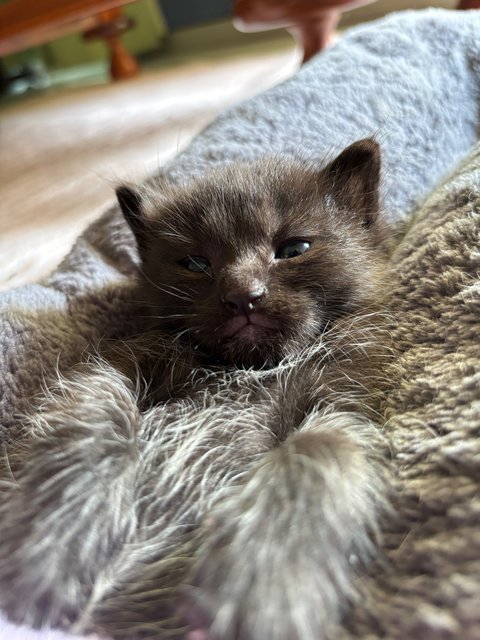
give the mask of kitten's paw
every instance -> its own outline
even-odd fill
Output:
[[[343,613],[355,596],[354,576],[371,558],[374,552],[373,535],[376,529],[376,518],[384,502],[382,477],[374,458],[366,453],[375,434],[374,427],[353,414],[310,415],[301,428],[278,447],[268,453],[252,471],[244,484],[233,489],[217,507],[204,526],[204,543],[199,552],[190,595],[191,631],[209,629],[205,640],[326,640],[332,636]],[[351,562],[352,557],[358,558],[356,565]]]

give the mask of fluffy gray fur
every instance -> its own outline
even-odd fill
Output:
[[[182,622],[186,617],[193,627],[211,626],[211,637],[260,640],[266,637],[313,640],[326,636],[355,591],[351,578],[373,553],[372,542],[385,501],[382,436],[368,416],[351,412],[367,400],[345,364],[353,358],[364,357],[379,329],[376,316],[348,320],[326,333],[320,344],[268,371],[241,371],[217,374],[195,397],[152,408],[142,415],[138,410],[138,390],[102,359],[86,364],[71,380],[61,379],[36,416],[27,421],[21,445],[13,448],[8,460],[13,478],[2,485],[0,567],[0,603],[12,618],[36,626],[46,624],[83,632],[95,630],[117,638],[184,637]],[[313,408],[298,426],[305,401]],[[329,371],[335,372],[334,388],[344,390],[335,396]]]

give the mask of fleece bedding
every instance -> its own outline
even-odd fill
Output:
[[[479,531],[480,389],[479,301],[480,149],[478,145],[480,81],[480,12],[426,11],[400,13],[351,30],[335,46],[315,58],[290,80],[228,111],[204,130],[182,154],[163,169],[166,178],[177,183],[220,163],[278,153],[309,158],[327,159],[354,140],[373,135],[381,142],[383,154],[382,206],[391,221],[403,231],[391,261],[397,283],[390,293],[389,306],[395,320],[391,330],[400,354],[396,364],[400,382],[387,398],[386,428],[392,451],[392,468],[401,486],[395,505],[397,514],[382,533],[383,560],[358,582],[360,597],[335,635],[339,638],[480,639],[480,535]],[[129,391],[108,403],[108,388],[93,375],[76,388],[87,413],[93,400],[106,399],[102,411],[111,429],[95,435],[76,433],[67,443],[60,438],[64,423],[38,433],[40,421],[27,422],[24,416],[42,414],[42,392],[94,351],[101,340],[136,328],[131,300],[138,260],[132,238],[115,205],[78,239],[70,253],[47,280],[4,293],[0,296],[0,435],[2,443],[0,521],[0,608],[16,622],[124,638],[163,638],[161,615],[151,598],[160,567],[151,554],[165,532],[160,503],[153,501],[150,526],[139,528],[137,519],[126,524],[109,506],[110,491],[120,492],[127,505],[140,477],[154,495],[163,490],[154,464],[147,465],[140,476],[131,470],[134,433],[120,432],[134,409]],[[76,473],[94,460],[97,465],[93,481],[76,494]],[[82,571],[82,557],[94,553],[98,560],[96,573]],[[150,451],[162,446],[152,430]],[[118,527],[123,531],[113,545],[107,543]],[[92,523],[100,529],[97,537],[90,535]]]

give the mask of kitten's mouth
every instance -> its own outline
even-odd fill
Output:
[[[265,315],[257,313],[253,313],[249,315],[243,314],[230,319],[225,323],[222,329],[222,336],[226,338],[238,337],[249,340],[255,339],[261,334],[263,334],[265,329],[279,329],[278,323]]]

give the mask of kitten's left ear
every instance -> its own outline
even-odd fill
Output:
[[[326,189],[332,194],[339,205],[361,216],[363,225],[368,228],[375,220],[379,211],[379,192],[381,161],[380,145],[374,139],[364,139],[354,143],[348,147],[332,162],[322,172],[324,180],[326,180]]]
[[[123,185],[116,188],[117,199],[124,216],[136,239],[140,252],[145,248],[149,234],[150,228],[143,209],[142,202],[142,198],[139,192],[136,188],[127,185]]]

